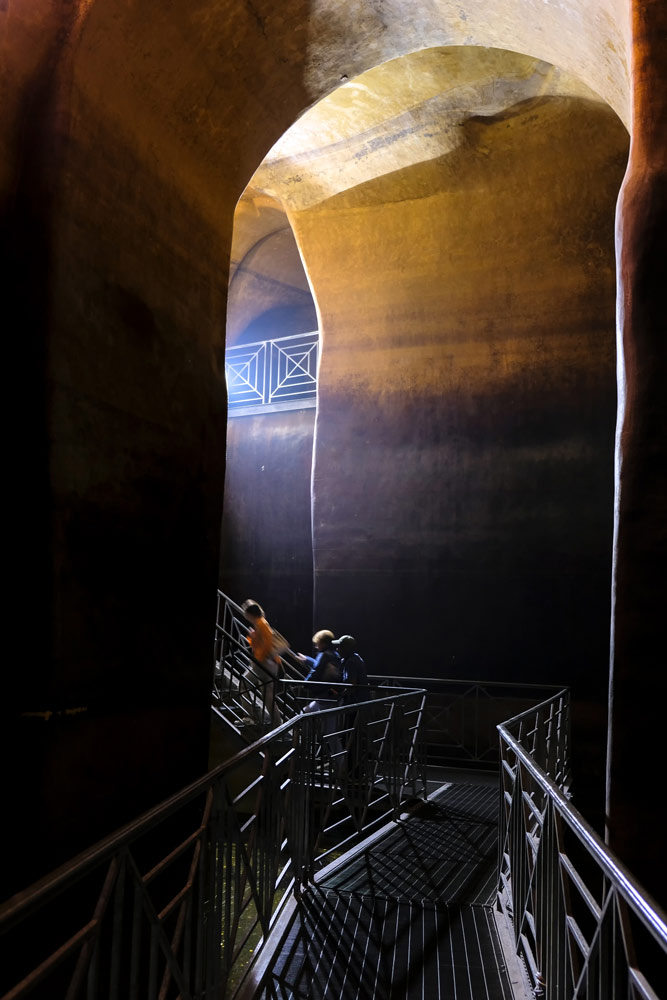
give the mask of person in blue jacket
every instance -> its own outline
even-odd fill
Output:
[[[364,661],[356,651],[356,640],[351,635],[345,635],[334,641],[333,645],[337,649],[341,659],[342,669],[342,680],[352,686],[343,690],[342,703],[346,705],[355,704],[369,699],[370,695],[367,673]]]
[[[328,630],[319,630],[313,637],[313,642],[316,652],[316,657],[310,657],[300,653],[297,654],[298,659],[310,668],[304,680],[312,682],[320,682],[313,691],[317,698],[308,704],[304,711],[310,713],[333,707],[340,696],[342,689],[336,685],[341,683],[343,678],[341,660],[334,646],[334,634]],[[329,746],[330,751],[335,757],[343,750],[340,738],[337,734],[339,720],[335,714],[329,713],[322,718],[322,733]],[[326,681],[328,686],[324,687]]]
[[[316,652],[316,657],[310,657],[300,653],[297,654],[298,659],[309,666],[309,671],[305,678],[306,681],[340,683],[343,678],[341,659],[334,645],[334,634],[328,630],[319,630],[313,637],[313,642]],[[338,697],[340,691],[334,688],[322,696],[327,697],[330,692],[332,697]]]

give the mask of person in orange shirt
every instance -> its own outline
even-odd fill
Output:
[[[265,689],[265,705],[275,727],[283,722],[280,712],[275,702],[276,679],[280,669],[280,659],[274,654],[275,639],[273,630],[268,622],[260,605],[252,599],[248,599],[242,604],[242,609],[247,620],[252,626],[246,638],[250,645],[253,657],[262,665],[272,679]]]

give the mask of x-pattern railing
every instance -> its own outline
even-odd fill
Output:
[[[316,395],[316,387],[319,335],[318,331],[231,347],[226,351],[226,374],[230,407],[267,404],[286,401],[298,401]]]
[[[569,802],[569,709],[567,692],[561,694],[499,726],[502,762],[501,779],[503,802],[501,817],[499,905],[511,921],[518,953],[524,958],[535,995],[552,1000],[656,1000],[667,995],[667,921],[664,915]]]
[[[396,816],[405,797],[426,792],[419,748],[423,691],[396,691],[360,705],[304,715],[280,727],[163,804],[5,905],[0,912],[0,930],[3,935],[3,974],[12,984],[3,1000],[25,997],[99,997],[162,1000],[231,996],[245,970],[251,953],[267,934],[291,891],[299,891],[328,859]]]

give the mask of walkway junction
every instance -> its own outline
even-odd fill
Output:
[[[250,659],[241,610],[221,593],[216,624],[212,755],[233,752],[197,781],[9,901],[0,913],[3,942],[3,1000],[23,998],[194,1000],[234,997],[239,1000],[448,998],[484,1000],[536,997],[561,1000],[663,1000],[667,997],[667,925],[664,916],[576,810],[570,796],[569,691],[507,684],[372,677],[370,700],[308,714],[301,710],[313,695],[295,664],[284,660],[278,700],[285,723],[271,731],[263,707],[268,676]]]

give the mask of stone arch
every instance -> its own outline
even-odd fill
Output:
[[[438,593],[438,565],[444,560],[479,593],[487,593],[481,617],[493,621],[495,669],[504,676],[524,660],[544,627],[539,608],[560,606],[560,617],[578,620],[579,650],[568,661],[574,676],[586,675],[600,698],[606,682],[614,383],[613,214],[627,154],[627,134],[612,111],[582,84],[537,60],[502,51],[470,47],[423,50],[384,64],[347,83],[306,113],[275,147],[252,178],[253,192],[281,201],[288,209],[321,308],[325,343],[314,488],[315,562],[321,594],[316,614],[334,616],[334,627],[370,635],[367,616],[379,624],[370,644],[387,669],[397,669],[394,639],[382,640],[382,614],[372,612],[373,572],[396,583],[390,611],[398,620],[404,611],[398,593],[409,595],[408,604]],[[512,559],[488,537],[486,583],[465,566],[478,564],[484,553],[458,544],[468,530],[484,535],[482,510],[467,518],[462,512],[487,491],[480,478],[470,477],[465,497],[446,475],[447,462],[462,470],[472,459],[465,447],[453,449],[444,462],[445,440],[430,441],[427,414],[439,413],[442,427],[490,441],[476,418],[459,419],[457,411],[494,407],[496,428],[507,418],[512,382],[524,364],[535,368],[535,384],[524,383],[517,419],[555,428],[550,443],[535,432],[532,464],[514,468],[514,489],[523,476],[525,497],[513,497],[518,512],[532,499],[543,512],[533,542],[525,546],[540,563],[539,579],[576,576],[575,552],[558,556],[558,568],[546,569],[538,538],[578,538],[572,514],[553,520],[542,504],[565,511],[574,483],[553,458],[558,447],[580,471],[605,457],[589,485],[600,503],[597,522],[606,527],[585,558],[580,550],[579,576],[590,577],[586,599],[569,583],[558,597],[527,582],[521,593],[494,573],[511,573]],[[480,630],[464,627],[467,588],[461,579],[452,589],[451,620],[461,634],[452,643],[451,671],[485,676],[490,653],[473,652]],[[465,340],[476,313],[470,297],[429,289],[420,274],[436,254],[439,260],[428,274],[461,290],[473,273],[474,297],[481,300],[488,281],[497,287],[480,316],[489,333]],[[604,403],[607,427],[597,441],[594,412],[557,416],[568,394]],[[429,495],[421,548],[406,513],[412,497]],[[532,592],[536,603],[519,642],[511,610]],[[560,498],[540,496],[530,484],[530,470],[552,479]],[[490,395],[461,387],[461,378],[476,380],[484,368]],[[498,210],[488,191],[496,170],[499,198],[517,209]],[[504,404],[491,386],[502,363],[507,396]],[[557,391],[550,383],[549,369],[568,375],[569,386]],[[426,471],[428,454],[442,466],[440,484]],[[402,455],[400,482],[391,477],[393,448]],[[506,595],[509,603],[494,619],[492,593]],[[584,637],[584,620],[595,621],[595,639]],[[565,324],[557,313],[566,298],[571,319]],[[416,637],[411,647],[420,660],[428,654]],[[359,454],[356,444],[374,441],[371,454]],[[604,382],[594,386],[596,364],[605,368]],[[515,448],[526,430],[507,430]],[[411,360],[419,354],[429,361],[421,373]],[[432,500],[438,489],[451,492],[451,501]],[[564,658],[552,643],[553,671]],[[550,393],[549,418],[537,413]],[[577,445],[577,418],[588,425]],[[456,407],[437,400],[444,394],[457,397]],[[381,300],[390,303],[398,320],[383,312]],[[520,144],[536,149],[523,163]],[[578,514],[589,525],[597,520],[580,507]],[[531,268],[550,276],[526,281]],[[587,151],[577,153],[582,133],[587,135]],[[271,537],[280,536],[279,526],[269,519]],[[504,290],[493,268],[508,275]],[[463,361],[462,342],[476,362]],[[517,363],[499,361],[508,350]],[[445,262],[454,251],[461,265]],[[395,547],[403,550],[397,569]],[[410,438],[409,425],[422,427]],[[582,163],[573,167],[572,149]]]
[[[9,219],[3,256],[7,312],[16,315],[26,294],[39,296],[21,361],[30,400],[31,442],[48,460],[48,472],[28,479],[35,506],[17,518],[17,534],[34,540],[18,562],[21,593],[27,593],[35,566],[48,594],[38,684],[26,683],[21,699],[56,694],[65,707],[81,695],[108,714],[109,726],[81,724],[80,755],[90,760],[97,733],[128,732],[128,749],[151,733],[153,747],[188,744],[191,755],[162,761],[159,778],[148,756],[131,769],[123,800],[100,796],[99,821],[106,830],[197,772],[205,756],[206,694],[210,670],[209,630],[217,568],[218,511],[222,485],[219,444],[225,425],[222,384],[225,295],[233,207],[249,175],[288,124],[342,81],[409,49],[446,44],[510,46],[566,68],[582,78],[616,110],[634,134],[632,174],[622,209],[623,327],[631,345],[628,400],[659,426],[665,407],[654,398],[667,364],[656,347],[661,318],[658,265],[664,246],[664,112],[664,5],[605,0],[564,5],[532,0],[471,0],[463,7],[448,0],[423,0],[406,19],[402,2],[340,4],[338,0],[170,5],[101,0],[58,6],[42,0],[28,7],[8,2],[3,7],[3,66],[10,87],[3,105],[1,197]],[[667,584],[649,543],[665,490],[653,488],[653,475],[665,467],[664,444],[643,463],[637,423],[630,420],[623,440],[634,455],[624,466],[632,486],[619,507],[627,532],[618,545],[626,584],[619,612],[624,631],[619,675],[631,680],[632,645],[638,636],[649,651],[659,627],[638,628],[647,608],[658,609]],[[45,789],[67,781],[47,747],[35,769]],[[122,699],[129,676],[137,689],[134,715]],[[168,618],[172,632],[155,640],[153,618]],[[24,633],[32,633],[31,614],[22,608]],[[102,624],[118,622],[109,642]],[[642,377],[645,361],[655,374],[654,381]],[[96,833],[82,828],[79,847]],[[15,237],[23,233],[17,260]]]

